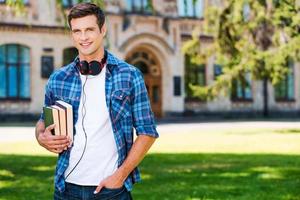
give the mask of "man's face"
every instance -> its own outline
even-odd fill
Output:
[[[92,15],[91,15],[80,18],[72,19],[70,23],[71,25],[72,36],[74,43],[75,47],[78,49],[79,53],[80,56],[85,57],[94,57],[99,56],[98,53],[101,49],[103,43],[103,39],[105,35],[106,29],[104,24],[102,27],[100,32],[100,30],[98,25],[96,16]]]

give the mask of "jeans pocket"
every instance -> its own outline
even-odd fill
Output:
[[[96,194],[94,198],[95,200],[99,199],[104,200],[119,200],[120,195],[122,195],[126,189],[123,185],[122,187],[118,188],[105,188],[107,187],[102,188],[100,192]]]

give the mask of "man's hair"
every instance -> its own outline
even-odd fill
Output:
[[[68,16],[68,23],[70,28],[72,28],[71,25],[71,21],[72,19],[81,18],[86,16],[93,15],[97,17],[97,23],[99,27],[100,31],[105,21],[105,17],[104,13],[101,9],[100,7],[95,4],[91,3],[79,3],[72,7]]]

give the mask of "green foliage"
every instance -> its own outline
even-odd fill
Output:
[[[260,80],[266,79],[271,81],[274,85],[280,82],[285,77],[289,70],[286,61],[290,58],[296,61],[300,60],[300,5],[294,0],[286,0],[282,1],[270,0],[245,0],[243,1],[233,0],[224,1],[224,7],[210,7],[205,10],[204,33],[214,36],[214,41],[209,46],[203,45],[199,39],[200,30],[195,31],[191,40],[185,43],[182,51],[191,56],[192,62],[201,63],[206,63],[207,58],[214,56],[218,64],[222,65],[223,74],[218,77],[214,83],[205,87],[201,87],[196,85],[191,86],[195,96],[201,96],[202,98],[211,99],[217,96],[221,93],[227,94],[232,85],[232,80],[242,78],[245,72],[250,72],[253,79]]]

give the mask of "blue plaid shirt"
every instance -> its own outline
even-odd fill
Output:
[[[106,102],[110,115],[114,136],[116,142],[118,153],[118,167],[122,164],[126,158],[133,143],[133,128],[135,128],[137,135],[143,134],[153,137],[158,137],[154,117],[151,108],[143,78],[141,72],[136,68],[123,61],[116,58],[111,53],[107,52],[107,66],[105,82]],[[52,105],[58,100],[65,101],[73,106],[73,120],[75,124],[78,119],[78,110],[81,97],[81,81],[77,65],[80,59],[76,58],[72,63],[54,72],[50,77],[46,86],[45,99],[44,106]],[[60,191],[64,191],[65,185],[64,173],[68,166],[70,154],[70,149],[69,149],[59,154],[55,175],[55,187]],[[136,167],[126,179],[124,184],[128,191],[131,191],[133,184],[141,180],[139,171]],[[44,119],[43,113],[40,120]],[[76,133],[74,127],[74,135]]]

